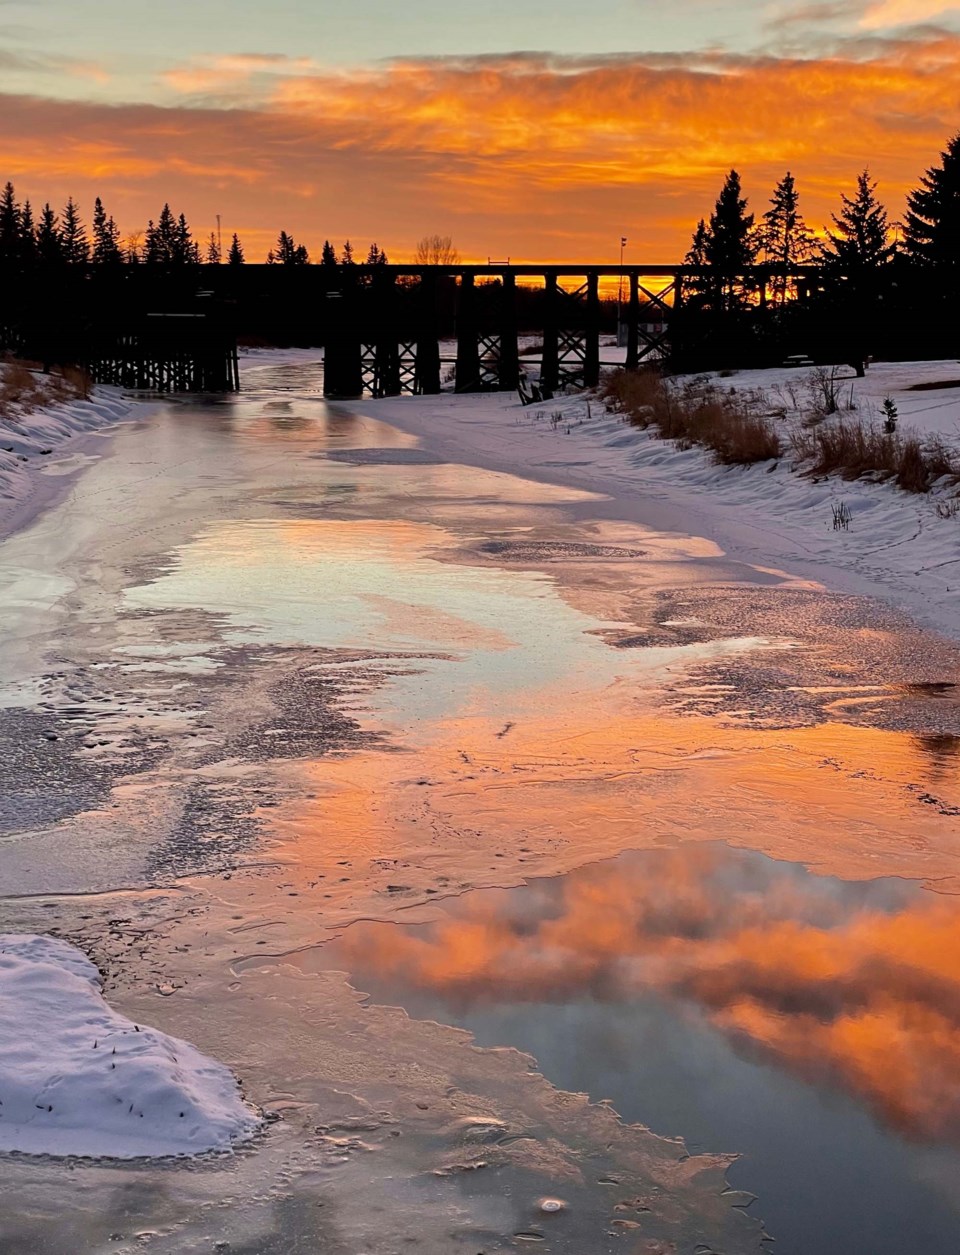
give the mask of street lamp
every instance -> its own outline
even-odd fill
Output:
[[[620,263],[619,261],[620,272],[618,280],[617,323],[617,344],[620,348],[621,336],[622,302],[623,259],[624,257],[624,250],[627,244],[627,237],[621,235],[620,240]]]

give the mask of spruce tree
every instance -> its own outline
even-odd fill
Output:
[[[826,265],[854,279],[862,279],[871,272],[876,272],[893,258],[894,248],[888,242],[889,228],[886,210],[876,197],[877,184],[870,179],[869,171],[865,169],[858,177],[856,196],[841,195],[842,207],[840,215],[831,215],[835,230],[828,233],[828,241],[822,248],[822,259]]]
[[[350,265],[354,264],[354,252],[353,247],[349,239],[344,242],[341,259],[342,265]]]
[[[713,286],[716,303],[721,307],[732,308],[743,303],[743,288],[737,281],[745,269],[753,264],[756,256],[756,240],[754,230],[754,215],[746,213],[747,201],[742,195],[740,176],[736,170],[731,170],[725,181],[710,221],[704,245],[704,260],[714,269]]]
[[[206,251],[206,263],[212,265],[218,265],[222,262],[221,250],[217,238],[216,233],[211,231],[208,241]]]
[[[232,266],[241,265],[245,263],[245,258],[243,248],[239,239],[238,235],[234,232],[232,239],[228,255],[228,264]]]
[[[366,265],[388,265],[388,260],[386,253],[380,249],[375,241],[370,246],[366,260]]]
[[[20,237],[21,255],[24,265],[31,266],[35,264],[39,257],[36,230],[30,201],[26,200],[21,208],[20,227]]]
[[[63,212],[60,233],[63,258],[68,265],[86,265],[89,260],[90,247],[79,211],[72,197],[69,197]]]
[[[19,265],[22,259],[21,234],[21,212],[15,196],[15,188],[9,180],[0,194],[0,267],[12,268]]]
[[[955,268],[960,262],[960,132],[949,141],[945,151],[941,152],[941,165],[929,168],[920,181],[920,187],[908,194],[908,210],[905,221],[904,245],[907,256],[913,262],[924,267]]]
[[[776,186],[768,210],[764,213],[759,235],[759,240],[768,261],[787,268],[807,262],[813,254],[814,242],[812,234],[807,227],[799,207],[799,195],[794,178],[789,170]],[[781,305],[785,302],[790,286],[788,276],[778,275],[772,279],[774,302]]]
[[[321,257],[321,265],[336,266],[338,262],[336,251],[329,240],[325,240],[322,248]]]
[[[94,265],[101,266],[116,266],[124,260],[120,242],[120,233],[112,217],[108,217],[101,199],[96,197],[92,221],[93,244],[91,258]]]
[[[38,254],[41,264],[48,265],[58,265],[63,263],[64,257],[58,217],[50,204],[46,203],[42,210],[36,233]]]

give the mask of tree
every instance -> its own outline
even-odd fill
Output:
[[[438,265],[451,266],[458,265],[461,260],[460,254],[453,244],[452,237],[434,234],[422,237],[416,246],[414,259],[415,265]]]
[[[843,194],[840,215],[831,215],[835,230],[828,233],[827,242],[822,249],[822,259],[826,265],[854,280],[862,281],[868,274],[876,272],[890,261],[895,251],[888,241],[889,228],[886,210],[876,197],[877,184],[870,179],[869,170],[865,169],[858,177],[856,194],[852,197]]]
[[[38,259],[38,248],[36,230],[31,203],[29,200],[25,200],[21,210],[20,224],[21,246],[21,256],[25,265],[32,266]]]
[[[85,265],[89,262],[90,247],[79,211],[71,196],[63,211],[60,229],[60,235],[63,259],[68,265]]]
[[[704,260],[715,271],[712,280],[714,302],[717,307],[730,309],[742,306],[744,299],[743,286],[738,281],[744,270],[755,262],[757,244],[754,229],[754,215],[746,213],[747,201],[742,195],[740,176],[736,170],[730,170],[710,218],[709,227],[703,243]]]
[[[759,238],[767,259],[779,266],[789,268],[809,261],[814,251],[814,239],[804,220],[799,207],[799,195],[794,178],[789,170],[776,186],[768,209],[764,214]],[[775,304],[782,304],[786,301],[789,288],[788,276],[774,276],[772,284]]]
[[[325,240],[322,248],[321,259],[321,265],[336,266],[338,262],[336,251],[329,240]]]
[[[228,255],[228,264],[232,266],[241,265],[245,263],[244,251],[238,236],[235,232],[232,239]]]
[[[268,264],[272,256],[274,262],[285,265],[304,265],[309,263],[309,253],[305,246],[296,244],[293,236],[281,230],[276,247],[268,257]]]
[[[122,250],[124,259],[131,265],[138,264],[143,260],[144,246],[144,233],[140,231],[134,231],[127,235],[123,243]]]
[[[345,241],[343,247],[341,261],[343,265],[350,265],[354,264],[354,252],[353,247],[349,239]]]
[[[14,185],[8,181],[0,195],[0,266],[16,266],[22,261],[21,235],[21,218],[20,209],[16,200]]]
[[[221,250],[216,233],[211,231],[209,237],[206,250],[206,264],[219,265],[222,260]]]
[[[120,234],[112,217],[108,218],[101,199],[96,197],[92,222],[92,233],[93,237],[92,260],[94,265],[105,266],[116,265],[122,263],[123,255],[120,243]]]
[[[375,242],[370,245],[366,261],[366,265],[388,265],[388,260],[387,255]]]
[[[46,203],[42,209],[36,233],[38,257],[42,265],[58,265],[63,263],[64,259],[59,220],[50,204]]]
[[[919,266],[956,268],[960,261],[960,132],[949,141],[945,151],[941,153],[941,165],[930,168],[921,178],[920,187],[909,193],[907,200],[908,208],[904,226],[904,246],[908,259]]]

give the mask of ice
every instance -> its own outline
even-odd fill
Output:
[[[121,1158],[181,1156],[226,1149],[252,1136],[260,1125],[260,1117],[243,1102],[237,1082],[227,1067],[200,1054],[193,1046],[147,1026],[135,1024],[110,1008],[102,998],[99,972],[80,950],[58,938],[29,934],[0,934],[0,1150],[39,1154]]]

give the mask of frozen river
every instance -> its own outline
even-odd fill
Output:
[[[316,366],[263,363],[248,367],[238,398],[160,403],[117,431],[45,511],[0,546],[0,931],[53,932],[83,947],[104,971],[106,999],[126,1016],[187,1040],[231,1067],[270,1122],[247,1149],[190,1163],[1,1158],[0,1252],[323,1252],[328,1255],[510,1251],[731,1253],[763,1250],[764,1227],[788,1255],[954,1254],[960,1233],[960,718],[958,650],[883,605],[827,590],[772,566],[729,560],[711,539],[639,524],[629,504],[572,486],[547,468],[535,481],[472,465],[369,415],[323,404]]]

